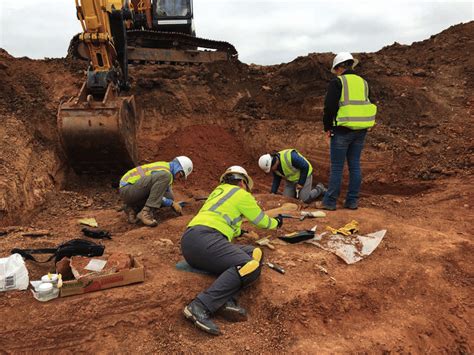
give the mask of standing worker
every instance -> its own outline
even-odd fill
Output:
[[[241,226],[243,216],[259,228],[274,229],[282,225],[282,217],[271,218],[263,212],[250,192],[253,186],[253,182],[243,167],[233,166],[226,170],[220,179],[220,185],[211,193],[203,206],[198,213],[190,222],[181,240],[182,253],[187,263],[193,267],[210,272],[219,276],[209,288],[202,292],[189,304],[184,309],[184,316],[190,320],[199,328],[209,333],[216,335],[220,333],[218,326],[211,319],[211,315],[221,308],[224,315],[235,320],[237,318],[246,318],[246,310],[237,304],[237,297],[241,289],[254,281],[260,276],[263,254],[261,249],[248,245],[237,245],[231,243],[234,237],[242,235]]]
[[[273,181],[271,189],[271,193],[277,193],[282,178],[286,179],[283,195],[290,197],[295,197],[306,203],[310,203],[314,201],[326,191],[323,183],[318,183],[314,189],[312,187],[312,175],[313,169],[311,163],[300,153],[295,149],[286,149],[279,152],[274,152],[270,154],[265,154],[260,157],[258,163],[260,168],[266,173],[273,172]]]
[[[172,207],[177,213],[182,214],[182,206],[174,200],[172,189],[172,183],[175,178],[186,179],[193,170],[193,165],[191,160],[185,156],[178,156],[170,162],[156,162],[139,166],[128,171],[120,180],[119,191],[121,198],[126,205],[125,210],[129,223],[136,223],[139,219],[144,225],[152,227],[158,224],[153,212],[162,206],[167,207]]]
[[[331,72],[337,76],[329,84],[325,100],[323,122],[325,131],[330,143],[330,158],[331,164],[328,190],[318,207],[330,210],[336,210],[336,203],[340,193],[340,188],[345,160],[347,159],[349,174],[349,183],[344,208],[357,209],[359,193],[362,178],[360,166],[360,158],[367,130],[374,126],[377,107],[369,101],[369,88],[367,82],[361,77],[355,74],[354,67],[359,63],[349,52],[343,52],[336,55],[333,61]]]

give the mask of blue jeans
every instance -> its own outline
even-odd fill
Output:
[[[360,164],[360,158],[367,130],[356,130],[345,133],[335,132],[331,138],[330,149],[330,156],[331,164],[329,184],[328,189],[323,199],[323,205],[330,207],[336,207],[336,203],[340,193],[340,189],[343,173],[344,163],[347,157],[349,172],[349,185],[344,206],[353,207],[357,206],[360,187],[362,179]]]

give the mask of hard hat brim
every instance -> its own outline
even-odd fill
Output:
[[[358,59],[354,58],[352,59],[354,63],[353,62],[352,69],[353,69],[358,65],[359,61]],[[338,63],[331,68],[331,73],[336,74],[335,69],[336,66],[342,63]]]
[[[230,171],[228,171],[221,175],[220,179],[218,180],[221,182],[223,182],[224,177],[231,174],[239,174],[245,176],[247,179],[247,183],[249,190],[252,190],[254,185],[252,178],[248,175],[245,175],[240,172]]]

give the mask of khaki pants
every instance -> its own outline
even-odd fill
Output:
[[[119,189],[120,197],[126,205],[133,208],[137,212],[141,210],[145,206],[153,208],[160,208],[162,203],[162,198],[166,197],[174,200],[171,184],[170,186],[170,177],[169,173],[162,171],[158,171],[150,175],[141,178],[135,183],[124,186]]]

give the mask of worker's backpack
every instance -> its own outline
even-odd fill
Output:
[[[102,256],[104,252],[105,246],[83,239],[73,239],[59,245],[58,247],[54,248],[26,249],[20,249],[16,248],[11,250],[11,254],[17,253],[26,259],[42,263],[48,262],[55,258],[55,262],[59,261],[63,258],[77,255],[90,257],[95,256]],[[52,254],[46,261],[39,261],[31,254]]]

